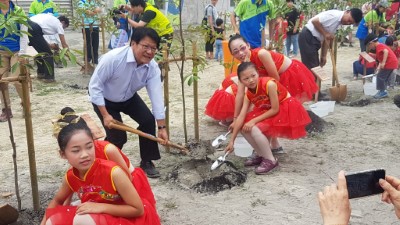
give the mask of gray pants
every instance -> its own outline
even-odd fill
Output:
[[[389,81],[389,79],[393,71],[393,69],[380,69],[377,75],[376,88],[377,90],[381,91],[385,91],[387,88]]]

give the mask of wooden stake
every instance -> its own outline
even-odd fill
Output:
[[[194,127],[195,137],[196,141],[199,141],[199,124],[198,105],[198,83],[197,78],[198,74],[197,69],[198,61],[196,60],[197,56],[197,48],[196,41],[193,41],[192,44],[192,52],[194,60],[193,61],[193,85],[194,105]]]
[[[31,183],[33,202],[33,207],[36,212],[40,209],[38,189],[37,172],[36,167],[35,152],[34,147],[33,128],[31,114],[31,108],[29,92],[29,87],[26,68],[24,65],[20,65],[20,75],[23,79],[20,81],[22,85],[23,101],[23,106],[25,118],[27,141],[29,161],[30,171]]]
[[[84,68],[84,74],[88,74],[88,57],[87,48],[86,37],[86,33],[84,21],[84,18],[82,18],[83,33],[83,37],[84,41],[83,39],[84,56],[84,63],[85,61]]]
[[[8,119],[8,123],[10,135],[10,139],[13,151],[12,157],[13,161],[14,173],[14,179],[16,196],[17,198],[18,210],[21,210],[21,201],[19,189],[18,178],[18,170],[16,158],[17,153],[16,150],[16,146],[14,138],[12,125],[10,115],[7,115]],[[6,109],[9,108],[6,98],[5,91],[6,88],[8,88],[8,84],[4,82],[0,82],[0,89],[3,96],[3,99],[5,106]],[[8,113],[8,111],[5,112]]]
[[[169,120],[170,122],[169,113],[169,74],[168,76],[169,71],[168,52],[168,47],[166,42],[163,46],[162,50],[163,56],[163,61],[161,71],[161,75],[165,77],[163,77],[164,83],[164,95],[165,113],[165,120],[167,132],[168,136],[170,133]],[[169,146],[167,146],[165,147],[167,152],[170,152]]]
[[[106,53],[105,40],[105,27],[104,18],[101,18],[101,22],[100,27],[101,25],[102,40],[102,53],[104,54]]]

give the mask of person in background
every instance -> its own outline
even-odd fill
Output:
[[[78,7],[84,10],[83,16],[84,18],[84,22],[85,28],[81,32],[85,32],[86,40],[85,39],[86,45],[85,53],[87,56],[87,62],[90,70],[94,70],[90,65],[91,61],[94,64],[98,64],[98,60],[99,56],[98,54],[99,44],[99,31],[98,22],[96,19],[97,15],[102,11],[96,0],[79,0]]]
[[[374,74],[377,67],[376,62],[377,61],[371,62],[366,62],[364,58],[360,56],[359,59],[353,62],[353,79],[356,80],[358,79],[358,75],[360,74],[363,75],[364,71],[364,65],[366,68],[366,74],[364,75]],[[368,53],[371,57],[375,59],[375,54],[371,53]]]
[[[55,3],[51,0],[34,0],[31,4],[29,10],[29,17],[42,13],[46,13],[44,14],[50,13],[56,17],[58,17],[59,16],[58,9]]]
[[[27,45],[28,41],[28,36],[22,32],[27,32],[27,28],[24,24],[15,23],[16,27],[22,36],[11,33],[6,34],[6,29],[4,28],[0,30],[0,55],[1,59],[0,72],[0,79],[10,77],[18,77],[20,74],[20,70],[17,66],[15,70],[11,70],[12,66],[19,61],[24,62],[23,58],[20,57],[20,55],[26,54]],[[18,16],[22,17],[26,17],[24,10],[20,7],[16,5],[11,1],[7,0],[0,0],[0,2],[4,7],[1,8],[0,19],[1,21],[10,20],[11,18],[11,12]],[[13,117],[11,109],[11,103],[9,94],[8,83],[5,83],[4,96],[0,91],[0,100],[2,103],[0,118],[0,122],[5,122],[9,119]],[[22,87],[20,82],[13,82],[14,85],[18,94],[21,99],[21,106],[22,104]]]
[[[274,40],[276,44],[278,53],[279,52],[283,52],[286,56],[288,56],[285,45],[286,40],[287,36],[288,22],[280,15],[278,15],[275,20],[274,25],[275,23],[274,36]]]
[[[58,35],[61,42],[63,48],[68,48],[65,38],[64,33],[64,29],[69,26],[69,19],[64,16],[60,16],[58,19],[51,14],[39,14],[31,17],[28,21],[30,27],[28,31],[30,35],[29,38],[30,43],[38,53],[46,54],[41,57],[36,57],[37,63],[37,74],[39,79],[43,79],[43,81],[48,83],[55,82],[54,69],[54,62],[53,53],[50,46],[46,40],[45,41],[44,35]]]
[[[143,27],[153,28],[161,39],[160,46],[160,52],[161,51],[164,43],[167,43],[168,51],[171,47],[173,36],[174,30],[171,23],[167,17],[158,9],[143,0],[130,0],[130,6],[126,6],[126,9],[131,12],[135,15],[141,15],[138,23],[130,18],[128,18],[126,14],[121,14],[122,17],[127,19],[128,23],[134,28]]]
[[[208,59],[213,59],[214,57],[213,51],[213,47],[216,37],[216,33],[215,29],[216,25],[216,21],[218,18],[218,12],[216,8],[216,4],[218,3],[218,0],[211,0],[209,4],[205,7],[205,17],[207,21],[206,32],[206,41],[205,45],[206,57]]]
[[[394,52],[389,47],[384,44],[378,42],[377,36],[372,33],[367,36],[365,40],[365,46],[371,51],[376,50],[376,58],[379,63],[377,67],[378,67],[376,86],[376,88],[378,91],[374,98],[379,99],[383,98],[388,97],[387,87],[390,81],[390,77],[394,70],[398,68],[399,63],[397,58]]]
[[[286,12],[285,18],[288,24],[288,27],[286,41],[286,56],[293,57],[297,58],[298,54],[298,40],[300,21],[300,14],[298,10],[296,9],[294,0],[286,0],[287,4],[287,5],[290,10],[287,14]],[[293,45],[293,54],[290,54],[290,50]]]
[[[356,37],[359,39],[361,51],[362,52],[366,51],[366,47],[364,44],[366,38],[368,34],[373,33],[378,34],[381,32],[385,31],[385,28],[382,26],[386,21],[384,13],[387,7],[388,7],[388,3],[386,2],[380,2],[375,9],[372,10],[367,13],[362,19],[359,25],[356,33]]]
[[[220,18],[219,17],[216,21],[216,27],[214,28],[215,32],[215,38],[216,36],[215,45],[216,49],[215,54],[215,59],[221,63],[223,59],[223,55],[222,42],[225,38],[225,36],[224,21]]]
[[[130,33],[129,25],[127,19],[117,15],[114,15],[113,19],[117,29],[122,29],[126,31],[129,36]],[[130,1],[126,0],[114,0],[113,6],[114,10],[120,10],[122,14],[123,13],[127,13],[127,12],[124,8],[125,5]]]
[[[256,48],[260,47],[265,46],[265,29],[266,25],[267,17],[270,18],[275,15],[275,10],[274,6],[272,2],[268,0],[241,0],[235,8],[234,12],[231,15],[231,23],[234,29],[234,33],[239,34],[245,38],[250,44],[250,48]],[[239,19],[239,27],[237,26],[236,21],[236,17],[240,18]],[[269,34],[272,35],[273,31]],[[270,27],[275,27],[274,25]]]
[[[317,197],[318,199],[320,210],[324,225],[330,225],[335,224],[346,225],[350,223],[351,207],[347,187],[347,185],[344,171],[340,171],[338,174],[337,184],[333,184],[325,187],[323,191],[319,192]],[[392,176],[387,175],[384,179],[379,179],[379,184],[384,191],[382,194],[381,201],[385,202],[394,206],[395,215],[400,219],[400,180]]]
[[[331,48],[334,38],[335,33],[340,25],[347,25],[356,24],[360,22],[362,18],[362,14],[361,9],[354,8],[344,11],[334,10],[330,10],[322,12],[310,19],[306,25],[302,30],[299,35],[299,45],[300,49],[301,59],[305,66],[310,69],[319,66],[323,67],[326,63],[326,56],[329,48]],[[321,57],[318,52],[321,48]]]
[[[94,110],[100,119],[106,132],[106,140],[112,143],[122,150],[124,145],[127,141],[127,135],[125,131],[109,128],[110,123],[114,120],[122,122],[121,113],[124,113],[139,124],[137,129],[154,136],[156,135],[156,121],[158,129],[158,137],[164,139],[164,145],[168,140],[168,135],[166,129],[163,95],[163,93],[160,77],[160,71],[154,57],[159,47],[160,42],[160,38],[154,29],[144,27],[140,27],[135,29],[131,37],[131,46],[127,46],[111,50],[102,57],[91,78],[88,89],[90,97]],[[144,137],[139,137],[139,143],[141,161],[140,166],[146,173],[148,177],[155,178],[160,177],[160,173],[156,169],[152,160],[156,160],[160,159],[160,154],[157,142],[148,139]],[[152,106],[152,113],[137,92],[144,87],[146,87]]]
[[[400,47],[399,47],[397,39],[395,35],[391,35],[390,37],[389,35],[385,41],[385,45],[389,46],[392,50],[396,56],[399,63],[398,68],[394,70],[389,79],[389,87],[393,89],[394,89],[394,87],[398,81],[400,79],[396,78],[400,75],[399,67],[400,69]]]

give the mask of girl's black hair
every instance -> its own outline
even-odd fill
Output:
[[[391,35],[390,37],[389,35],[385,41],[385,45],[389,46],[393,46],[395,41],[396,41],[396,37]]]
[[[230,53],[232,53],[231,44],[234,40],[241,39],[246,43],[248,43],[248,42],[244,37],[239,34],[235,34],[235,35],[231,37],[228,43],[228,48],[229,46]]]
[[[83,130],[89,137],[93,137],[90,129],[84,120],[78,116],[73,114],[75,112],[72,108],[68,107],[66,107],[62,109],[60,113],[63,117],[56,122],[59,123],[67,123],[67,125],[62,128],[59,133],[57,137],[58,144],[61,151],[65,151],[65,149],[72,136],[73,135],[77,132]],[[68,113],[72,114],[70,115],[66,114]]]
[[[239,80],[241,79],[241,75],[243,71],[247,70],[249,68],[254,68],[256,71],[256,69],[255,65],[251,62],[244,62],[240,64],[237,69],[237,72]]]
[[[378,17],[382,17],[383,15],[383,13],[379,11],[379,8],[384,6],[379,5],[373,10],[375,10],[378,16]]]

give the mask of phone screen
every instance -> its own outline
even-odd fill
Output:
[[[385,179],[385,169],[379,169],[375,170],[362,171],[353,173],[349,173],[345,175],[346,179],[348,192],[349,196],[349,199],[356,198],[383,193],[383,189],[379,186],[379,179]]]

